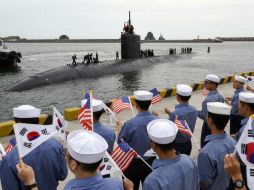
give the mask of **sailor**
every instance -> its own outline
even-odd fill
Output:
[[[67,138],[67,145],[66,158],[68,166],[70,170],[74,175],[75,179],[68,181],[63,190],[75,189],[90,190],[101,190],[108,189],[119,190],[123,190],[123,185],[118,178],[103,178],[98,172],[103,156],[106,151],[108,147],[107,143],[104,138],[97,134],[91,131],[82,130],[78,130],[70,133]],[[26,174],[22,167],[23,163],[16,164],[19,171],[19,176],[28,176],[28,174],[35,180],[34,176],[31,171],[32,169]]]
[[[220,81],[220,78],[217,76],[213,74],[208,74],[204,83],[205,87],[205,89],[209,91],[206,98],[202,103],[202,107],[201,111],[198,112],[198,117],[203,120],[203,124],[201,134],[201,149],[205,144],[205,137],[211,133],[209,128],[208,128],[206,120],[207,110],[207,103],[210,102],[224,102],[224,99],[222,95],[218,92],[217,87]]]
[[[225,189],[229,186],[230,178],[224,169],[224,158],[226,154],[233,153],[235,148],[236,142],[233,138],[226,134],[224,130],[229,120],[231,107],[224,103],[218,102],[208,102],[207,105],[208,114],[207,115],[207,122],[208,126],[211,130],[211,135],[206,136],[205,140],[207,143],[200,151],[198,158],[198,167],[200,179],[200,186],[202,190],[206,190],[207,189],[212,190]]]
[[[210,53],[210,46],[208,46],[207,53]]]
[[[240,138],[242,134],[250,116],[254,114],[254,93],[248,92],[240,92],[239,95],[238,107],[240,115],[244,117],[243,121],[242,119],[241,122],[241,126],[240,130],[236,133],[235,138],[235,139],[237,142]],[[238,159],[240,163],[241,171],[244,183],[247,184],[247,177],[246,166],[241,160],[237,154]],[[229,188],[234,187],[232,179]],[[246,189],[249,189],[247,186]]]
[[[119,60],[119,53],[120,52],[116,51],[116,60]]]
[[[235,78],[233,84],[233,88],[236,89],[233,96],[231,102],[229,98],[225,98],[225,102],[229,105],[233,106],[232,107],[230,115],[230,134],[236,134],[239,130],[241,127],[241,120],[245,118],[244,117],[240,115],[238,108],[239,94],[240,92],[244,92],[244,85],[247,81],[247,79],[245,77],[241,76],[235,76]]]
[[[171,112],[169,108],[165,108],[165,112],[169,114],[169,120],[173,121],[174,122],[177,116],[179,120],[183,120],[186,121],[193,134],[197,118],[197,112],[196,108],[190,105],[189,104],[189,100],[191,97],[192,92],[192,88],[188,85],[182,84],[176,86],[177,92],[176,97],[177,101],[179,104],[175,106],[175,111]],[[174,146],[175,150],[182,154],[185,154],[190,155],[192,148],[191,137],[178,131],[175,141],[175,145]]]
[[[240,95],[239,96],[238,107],[240,115],[244,117],[243,121],[242,119],[241,122],[241,127],[237,134],[236,135],[235,139],[238,141],[239,140],[242,133],[246,124],[250,116],[254,114],[254,93],[250,92],[242,92],[238,94]]]
[[[72,65],[76,66],[77,65],[76,60],[77,58],[75,53],[72,57],[73,63],[72,61]]]
[[[98,63],[99,62],[98,53],[96,51],[95,60],[94,58],[94,63]]]
[[[61,181],[65,179],[67,175],[67,168],[63,152],[63,147],[59,142],[54,139],[49,139],[35,149],[31,151],[28,155],[23,158],[25,162],[34,168],[34,171],[37,176],[36,178],[38,189],[56,190],[58,185],[58,181]],[[7,154],[4,158],[0,167],[0,177],[2,185],[3,190],[16,190],[25,189],[25,184],[23,183],[17,178],[18,174],[16,169],[16,165],[19,161],[19,157],[17,147],[16,147]],[[15,122],[19,123],[23,123],[38,124],[41,110],[29,105],[23,105],[12,109]]]
[[[143,190],[199,190],[199,181],[198,170],[196,164],[189,156],[180,154],[174,150],[175,138],[177,134],[178,129],[175,123],[166,119],[157,119],[150,122],[147,127],[147,130],[152,148],[157,154],[159,158],[154,161],[152,165],[154,170],[146,178],[143,186]]]
[[[135,105],[138,111],[138,113],[134,118],[129,120],[125,122],[120,131],[118,138],[118,143],[120,143],[122,139],[129,144],[129,146],[135,150],[139,155],[145,159],[147,163],[151,165],[155,157],[150,155],[148,156],[144,155],[147,151],[151,149],[151,147],[146,128],[148,123],[153,120],[158,118],[148,111],[151,101],[153,94],[147,91],[135,91],[134,93],[135,101]],[[141,180],[143,184],[146,177],[151,171],[151,170],[142,160],[138,158],[134,158],[132,163],[126,170],[124,174],[134,183],[134,190],[138,190],[140,181]],[[117,122],[118,127],[121,127],[121,123]]]
[[[100,122],[100,118],[103,113],[103,103],[101,100],[97,100],[93,99],[92,101],[93,115],[93,127],[94,132],[95,132],[102,136],[106,141],[108,145],[108,147],[107,152],[111,154],[112,150],[113,152],[114,143],[116,139],[116,137],[115,133],[113,129],[104,125]],[[81,105],[82,108],[84,104],[85,103],[84,100],[82,100]]]

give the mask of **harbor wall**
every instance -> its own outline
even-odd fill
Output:
[[[16,123],[12,120],[8,120],[10,121],[0,122],[0,137],[1,137],[7,136],[13,134],[13,125]],[[70,107],[72,108],[68,108],[64,109],[64,118],[68,121],[72,121],[77,119],[77,115],[81,108],[79,107]],[[158,90],[160,94],[161,98],[165,98],[173,96],[177,95],[176,94],[176,87],[171,87],[173,88],[169,88]],[[234,78],[234,75],[230,76],[226,76],[222,78],[221,79],[220,84],[224,84],[228,83],[233,82]],[[197,82],[199,83],[189,84],[192,86],[193,90],[194,91],[201,90],[203,87],[203,83],[205,82]],[[40,124],[43,124],[45,121],[47,117],[47,115],[46,114],[42,114],[40,117]],[[254,71],[252,72],[245,72],[240,74],[240,75],[245,76],[254,76]],[[112,103],[115,99],[109,101],[105,104],[110,107]],[[132,103],[133,105],[134,101],[134,96],[129,96]]]

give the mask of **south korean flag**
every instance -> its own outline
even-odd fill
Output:
[[[0,142],[0,160],[2,160],[2,159],[6,154],[5,150],[4,149],[2,144]]]
[[[48,139],[59,132],[53,125],[40,125],[32,124],[18,123],[13,126],[17,143],[18,150],[19,152],[19,156],[22,158]]]
[[[66,137],[65,130],[68,125],[68,123],[61,114],[54,106],[53,109],[53,125],[55,128],[55,129],[59,131],[58,136],[59,137],[61,138],[59,139],[66,140]]]
[[[241,136],[236,146],[236,149],[242,161],[246,166],[247,180],[247,184],[250,189],[254,189],[254,119],[254,115],[252,115],[249,119]]]
[[[102,162],[100,166],[100,172],[102,176],[106,175],[110,175],[110,177],[118,177],[121,181],[122,179],[122,177],[120,169],[109,154],[108,155],[107,151],[103,158]]]

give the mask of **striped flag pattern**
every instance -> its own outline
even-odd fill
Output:
[[[124,98],[116,100],[112,103],[112,108],[115,113],[119,113],[120,112],[124,109],[131,109],[131,105],[128,97],[124,97]]]
[[[114,150],[111,155],[113,159],[123,173],[126,170],[131,163],[134,157],[136,157],[138,155],[136,151],[131,148],[126,142],[122,141]]]
[[[154,94],[153,95],[151,102],[153,104],[157,103],[161,101],[161,97],[160,94],[156,88],[153,89],[149,91]]]
[[[178,128],[178,129],[180,132],[185,134],[191,137],[192,137],[192,133],[189,128],[187,122],[184,120],[179,120],[177,116],[175,118],[175,122]]]
[[[8,142],[10,143],[6,146],[5,150],[6,154],[10,152],[16,145],[16,140],[17,139],[13,138]]]
[[[207,96],[208,90],[204,89],[206,88],[204,86],[201,92],[202,97],[203,96]]]
[[[85,99],[87,100],[83,107],[81,109],[79,113],[78,114],[78,119],[81,125],[87,130],[93,130],[93,122],[91,106],[91,95],[87,93],[85,95]]]

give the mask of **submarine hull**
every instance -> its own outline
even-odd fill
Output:
[[[17,92],[21,91],[28,90],[42,86],[49,85],[82,78],[87,78],[89,79],[94,78],[98,78],[107,75],[111,75],[124,73],[138,70],[152,66],[159,63],[171,63],[174,59],[178,59],[181,57],[189,57],[191,56],[186,54],[184,55],[176,55],[172,56],[168,55],[149,57],[135,59],[114,61],[104,61],[97,64],[92,64],[88,65],[79,63],[77,66],[69,65],[53,69],[31,76],[16,83],[10,86],[6,91],[13,92]]]

